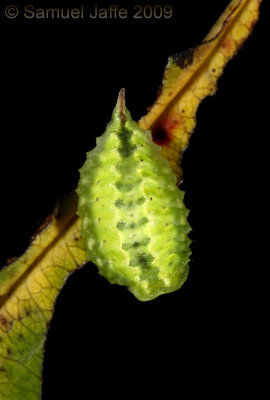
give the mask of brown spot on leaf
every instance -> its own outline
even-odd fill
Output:
[[[152,133],[153,141],[157,144],[161,146],[165,146],[167,144],[171,141],[169,136],[166,131],[162,126],[157,125],[153,130]]]
[[[4,316],[0,315],[0,321],[1,325],[6,326],[7,324],[7,320]]]
[[[184,51],[180,53],[177,53],[173,55],[172,56],[173,61],[181,68],[185,68],[190,65],[192,64],[195,50],[191,48],[190,50]]]
[[[7,260],[7,265],[9,265],[18,259],[16,258],[18,257],[12,257]]]
[[[224,41],[223,39],[222,47],[225,51],[225,53],[229,53],[230,54],[233,50],[234,45],[235,45],[234,41],[230,38],[229,37],[225,37]]]
[[[173,131],[181,126],[182,122],[180,116],[178,116],[170,115],[169,117],[165,117],[165,118],[161,120],[153,127],[152,132],[153,141],[157,144],[161,146],[165,146],[172,141],[173,137]]]
[[[2,330],[6,332],[12,327],[13,323],[13,321],[8,320],[6,317],[1,314],[0,317],[0,328],[2,328]]]
[[[8,355],[12,355],[14,353],[12,351],[8,346],[7,350],[6,350]]]

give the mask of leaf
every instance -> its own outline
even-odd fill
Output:
[[[221,75],[226,64],[233,56],[249,35],[259,16],[259,7],[262,0],[233,0],[226,9],[200,46],[170,57],[164,74],[163,85],[155,103],[150,109],[147,115],[141,118],[139,122],[140,127],[144,129],[151,129],[154,141],[162,147],[163,156],[169,160],[180,183],[182,179],[181,158],[196,124],[196,111],[201,101],[207,96],[215,93],[217,81]]]
[[[45,223],[41,231],[37,233],[26,253],[19,259],[1,271],[0,278],[0,399],[40,399],[41,389],[42,363],[44,344],[49,323],[52,316],[55,299],[70,273],[85,262],[85,254],[80,237],[80,221],[75,215],[77,207],[77,196],[73,194],[56,207],[55,212]]]
[[[57,296],[69,275],[86,262],[86,255],[80,236],[81,220],[76,216],[77,206],[77,196],[72,194],[56,207],[55,211],[42,226],[24,255],[5,268],[0,273],[0,400],[6,399],[17,400],[38,400],[41,395],[42,360],[47,329],[52,316],[54,304]],[[196,111],[203,98],[215,92],[217,80],[229,60],[248,36],[258,18],[258,11],[261,0],[233,0],[199,47],[171,57],[166,68],[161,93],[148,114],[138,122],[143,129],[152,129],[155,142],[163,146],[163,154],[171,163],[173,169],[181,182],[182,174],[179,164],[196,123],[195,118]]]

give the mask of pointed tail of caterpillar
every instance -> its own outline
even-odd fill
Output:
[[[101,274],[112,283],[128,286],[129,290],[141,301],[151,300],[162,294],[172,292],[180,288],[187,278],[190,251],[189,247],[190,241],[188,234],[191,229],[187,220],[188,212],[183,202],[184,193],[177,188],[176,177],[172,171],[169,162],[163,158],[160,147],[153,142],[151,132],[142,130],[132,119],[125,105],[125,92],[122,88],[110,122],[103,135],[96,140],[96,147],[87,154],[87,158],[80,172],[80,179],[77,191],[79,198],[78,213],[82,220],[82,233],[88,256],[97,266]]]

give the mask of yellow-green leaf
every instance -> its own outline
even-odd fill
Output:
[[[52,316],[55,299],[70,273],[85,262],[85,252],[81,242],[80,233],[80,221],[75,215],[77,207],[77,195],[73,194],[56,207],[54,214],[47,220],[35,237],[29,248],[23,256],[1,271],[0,278],[0,399],[23,399],[28,400],[40,398],[41,390],[42,364],[43,352],[47,329]]]
[[[188,144],[190,136],[196,126],[196,112],[201,101],[207,96],[215,93],[217,80],[221,75],[226,64],[234,55],[249,35],[259,16],[259,7],[262,0],[232,0],[228,6],[209,33],[198,47],[170,57],[165,71],[162,89],[156,101],[146,116],[142,117],[138,124],[144,129],[151,129],[154,141],[162,146],[163,156],[169,160],[180,183],[182,179],[181,160],[183,152]]]

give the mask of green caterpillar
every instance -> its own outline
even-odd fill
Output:
[[[142,130],[132,119],[125,106],[124,89],[121,89],[111,120],[104,134],[96,140],[96,148],[87,154],[87,159],[80,171],[80,179],[77,191],[79,198],[78,214],[82,220],[82,234],[89,259],[97,265],[101,274],[112,283],[128,286],[129,290],[141,301],[151,300],[164,293],[168,293],[179,289],[187,278],[190,251],[188,234],[191,229],[187,220],[188,212],[183,202],[184,193],[176,186],[176,179],[168,161],[163,158],[160,147],[152,141],[151,132]]]

